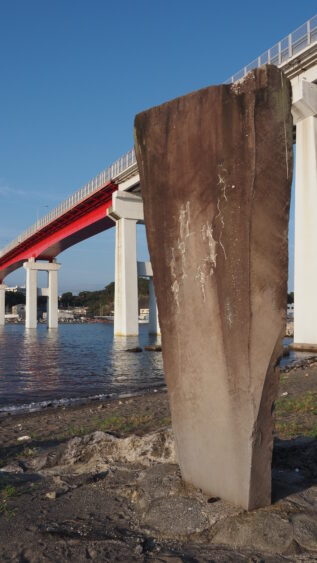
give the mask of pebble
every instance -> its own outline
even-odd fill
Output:
[[[282,396],[288,396],[288,392],[284,392],[283,391]]]
[[[49,499],[52,500],[54,500],[56,499],[56,491],[52,491],[47,493],[46,494],[45,496]]]
[[[25,436],[21,436],[16,439],[19,441],[26,441],[31,440],[31,437],[27,435],[23,435]]]

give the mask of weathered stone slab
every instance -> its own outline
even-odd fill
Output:
[[[249,509],[271,503],[272,405],[277,390],[278,374],[274,367],[280,353],[285,326],[288,259],[287,238],[292,168],[292,142],[291,91],[289,82],[277,67],[267,66],[252,72],[239,84],[205,88],[139,114],[135,120],[135,135],[147,234],[162,333],[163,358],[179,461],[183,478],[212,495],[216,495]]]

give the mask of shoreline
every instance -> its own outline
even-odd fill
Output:
[[[59,443],[76,436],[81,436],[97,430],[113,433],[117,436],[124,436],[135,432],[140,435],[172,424],[171,423],[166,385],[133,393],[124,393],[119,396],[100,396],[70,400],[57,405],[52,401],[47,402],[46,408],[8,412],[0,411],[0,469],[6,460],[18,455],[26,448],[46,448],[48,443]],[[317,411],[300,412],[301,400],[306,404],[312,397],[314,402],[317,389],[317,358],[309,358],[286,369],[280,370],[280,384],[275,409],[275,436],[283,439],[297,437],[301,432],[304,436],[316,431],[317,437]],[[9,458],[6,453],[9,447],[10,453]],[[310,432],[310,425],[314,424],[313,428]],[[297,411],[292,414],[292,407]],[[293,419],[297,417],[296,425]]]
[[[275,434],[272,467],[272,505],[249,512],[183,483],[176,459],[167,394],[166,390],[104,401],[91,401],[83,405],[52,407],[41,411],[0,417],[0,560],[35,563],[45,561],[137,561],[144,562],[191,561],[240,562],[260,560],[269,563],[298,560],[314,561],[317,553],[317,364],[298,368],[280,374],[280,386],[275,407]]]
[[[120,400],[137,396],[141,396],[168,390],[165,383],[161,385],[157,385],[153,388],[140,389],[140,391],[121,393],[102,393],[94,395],[79,397],[68,397],[56,399],[48,399],[35,403],[35,402],[12,405],[4,406],[0,407],[0,419],[7,416],[14,416],[43,411],[47,409],[65,408],[89,404],[102,403],[114,400]]]
[[[136,391],[117,393],[99,393],[87,396],[71,397],[63,397],[54,399],[43,399],[42,401],[25,403],[19,403],[7,405],[0,405],[0,420],[7,416],[11,416],[26,415],[30,413],[37,412],[46,411],[46,409],[71,408],[76,406],[93,404],[125,399],[154,393],[167,392],[167,388],[166,383],[158,384],[154,387],[144,388]],[[286,364],[288,354],[292,351],[288,346],[280,360],[280,377],[284,374],[300,369],[304,369],[317,364],[317,355],[313,354],[303,358],[292,358]]]

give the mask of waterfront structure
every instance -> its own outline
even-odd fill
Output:
[[[25,315],[26,307],[24,304],[18,304],[13,306],[12,307],[12,314],[17,315],[19,320],[25,319]]]
[[[26,295],[26,287],[24,286],[16,286],[18,285],[10,287],[7,286],[6,288],[6,292],[9,293],[19,293],[25,295]]]
[[[63,250],[112,226],[116,226],[116,257],[115,334],[138,334],[137,293],[136,223],[143,223],[142,201],[140,194],[139,175],[134,150],[131,150],[100,174],[20,235],[0,252],[0,325],[4,324],[5,290],[4,280],[9,273],[24,265],[28,273],[26,327],[36,327],[35,298],[35,269],[32,264],[37,263],[39,269],[49,270],[49,266]],[[316,186],[317,122],[317,41],[317,15],[235,74],[226,83],[237,82],[252,69],[267,64],[274,64],[280,67],[291,80],[293,93],[294,139],[297,145],[296,156],[295,254],[295,344],[317,346],[317,328],[314,322],[317,312],[313,294],[317,281],[317,255],[315,248],[317,233],[317,223],[314,219],[317,196]],[[55,290],[51,289],[51,305],[50,326],[57,327],[57,307]]]

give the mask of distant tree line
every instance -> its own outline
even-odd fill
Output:
[[[8,291],[6,294],[5,300],[6,306],[6,310],[7,312],[11,312],[13,306],[23,304],[25,304],[26,300],[26,298],[24,294],[19,292],[15,292]],[[38,312],[42,312],[46,310],[47,297],[39,296],[38,299]]]
[[[114,308],[114,291],[115,285],[113,281],[102,290],[94,291],[83,291],[76,295],[71,292],[67,292],[63,293],[59,300],[59,307],[62,309],[66,309],[74,307],[87,307],[89,316],[102,315],[110,315]],[[149,281],[140,277],[138,281],[139,303],[139,308],[147,308],[149,305]]]
[[[110,315],[114,308],[114,281],[103,289],[96,291],[83,291],[76,295],[71,292],[67,292],[63,293],[59,300],[59,306],[62,310],[74,307],[87,307],[89,316],[102,315]],[[138,281],[139,301],[139,308],[148,308],[149,304],[149,281],[140,277]],[[25,295],[21,293],[6,292],[6,309],[11,311],[12,306],[19,304],[25,304]],[[46,297],[38,297],[38,303],[39,309],[45,310],[46,304]],[[294,292],[289,292],[287,296],[287,303],[290,304],[294,302]]]

